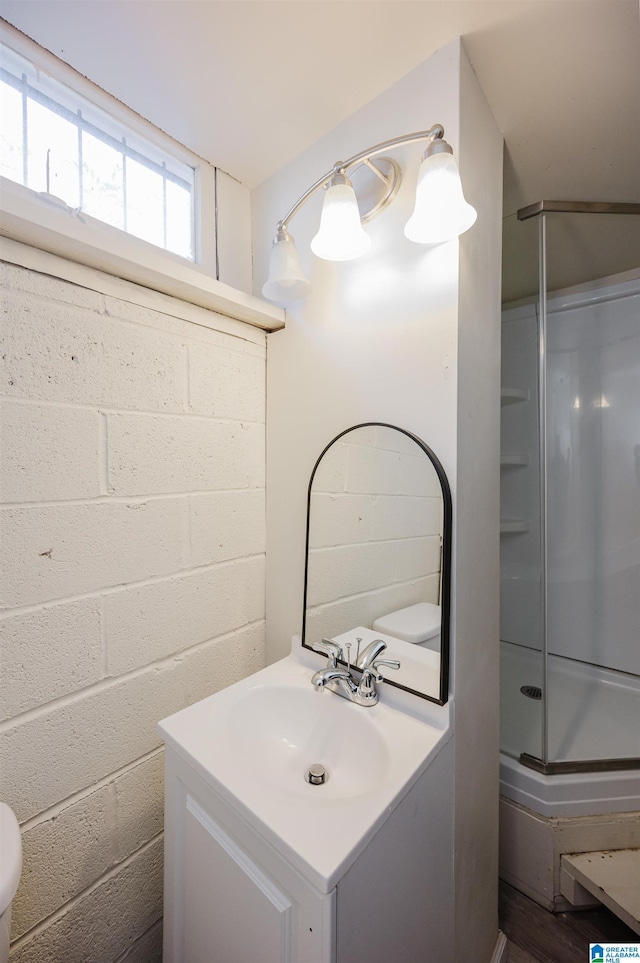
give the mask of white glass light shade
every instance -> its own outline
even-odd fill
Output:
[[[269,276],[262,289],[263,296],[271,301],[286,302],[300,300],[308,296],[311,290],[311,285],[304,275],[301,266],[298,253],[293,238],[285,231],[279,231],[273,243],[270,260]]]
[[[406,225],[404,233],[409,239],[418,243],[437,244],[454,239],[471,227],[478,216],[475,210],[464,198],[460,177],[455,159],[451,153],[441,152],[427,157],[423,160],[420,168],[416,190],[416,199],[414,211]]]
[[[362,227],[356,196],[351,183],[337,183],[327,189],[322,210],[319,230],[311,242],[311,249],[318,257],[333,261],[344,261],[353,259],[365,253],[370,248],[371,240]]]

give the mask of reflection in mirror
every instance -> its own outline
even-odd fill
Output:
[[[365,424],[346,430],[329,444],[316,463],[309,486],[303,644],[310,648],[323,639],[331,639],[342,645],[343,661],[357,662],[357,652],[379,637],[388,644],[381,658],[401,660],[400,669],[380,667],[385,680],[440,704],[447,701],[448,682],[451,498],[444,470],[431,450],[415,436],[391,425]]]

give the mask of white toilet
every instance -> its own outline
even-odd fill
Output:
[[[9,952],[11,913],[11,903],[18,887],[22,866],[22,847],[20,830],[18,822],[13,812],[8,805],[0,802],[0,963],[7,963]]]
[[[440,651],[441,609],[439,605],[423,602],[389,613],[373,621],[372,630],[435,651]]]

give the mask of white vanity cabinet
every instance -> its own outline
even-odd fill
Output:
[[[172,751],[167,749],[165,775],[165,902],[163,963],[333,963],[335,959],[335,892],[320,894],[217,794]]]
[[[158,723],[166,745],[164,963],[431,963],[452,961],[453,752],[447,706],[435,708],[432,722],[381,702],[372,708],[356,706],[332,693],[316,694],[310,684],[309,667],[291,656]],[[307,784],[303,773],[315,761],[327,766],[327,782],[317,786]]]
[[[426,963],[452,960],[452,808],[445,792],[445,777],[450,765],[450,745],[445,745],[428,770],[406,796],[328,894],[318,890],[169,748],[166,757],[166,789],[164,963]],[[314,833],[331,833],[330,822],[310,827]]]

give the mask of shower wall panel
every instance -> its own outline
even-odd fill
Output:
[[[640,279],[599,286],[570,295],[551,297],[548,302],[547,389],[547,426],[548,650],[552,654],[640,675]],[[539,461],[537,379],[537,305],[531,304],[506,310],[503,315],[501,511],[503,526],[501,550],[501,639],[517,644],[541,649]]]
[[[552,298],[548,305],[547,385],[548,649],[553,654],[640,675],[640,281],[612,285],[564,298]]]
[[[541,568],[539,458],[538,423],[538,325],[536,304],[528,304],[504,312],[502,327],[501,428],[501,602],[500,625],[501,639],[540,650],[542,641],[540,588]]]

